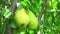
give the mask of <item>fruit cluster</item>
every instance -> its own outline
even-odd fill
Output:
[[[24,27],[28,26],[28,28],[32,29],[36,29],[38,25],[38,20],[32,11],[28,10],[30,11],[26,11],[23,7],[21,10],[17,10],[14,17],[16,21],[17,26],[20,27]]]

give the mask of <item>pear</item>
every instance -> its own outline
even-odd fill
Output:
[[[29,10],[27,13],[29,16],[29,22],[28,27],[31,29],[36,29],[38,25],[38,20],[34,14],[32,14],[34,13]]]
[[[22,27],[26,26],[29,22],[29,17],[26,13],[24,8],[21,9],[16,11],[15,16],[14,15],[16,22],[17,26]]]

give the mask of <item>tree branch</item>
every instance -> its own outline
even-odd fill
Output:
[[[15,12],[15,11],[17,4],[16,5],[17,1],[18,0],[12,0],[11,9],[12,14],[16,13]]]
[[[12,34],[13,28],[12,27],[8,27],[8,31],[7,34]]]
[[[38,21],[39,19],[40,21],[43,14],[46,7],[46,4],[47,0],[43,0],[43,5],[40,13],[38,17]],[[34,30],[34,34],[37,34],[37,30]],[[40,24],[39,26],[38,24],[38,30],[39,28]]]
[[[15,13],[16,6],[17,0],[12,0],[11,6],[11,10],[10,10],[12,13],[13,16]],[[8,27],[8,33],[6,34],[12,34],[13,28],[12,27]]]
[[[6,0],[3,0],[3,6],[1,7],[5,8],[6,2]]]
[[[47,0],[44,0],[44,2],[40,13],[38,17],[38,20],[41,20],[41,18],[44,12],[46,5]]]
[[[6,30],[6,23],[3,24],[3,29],[2,34],[4,34]],[[5,8],[6,2],[5,1],[7,0],[3,0],[3,6],[1,7]]]

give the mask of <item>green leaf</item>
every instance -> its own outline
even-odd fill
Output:
[[[54,9],[58,8],[57,7],[58,1],[56,1],[52,3],[53,10]]]
[[[11,13],[9,9],[6,8],[1,11],[3,11],[3,15],[5,18],[9,18],[11,15]]]

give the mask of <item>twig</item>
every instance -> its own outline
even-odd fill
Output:
[[[47,0],[44,0],[44,1],[41,11],[39,15],[38,20],[41,20],[41,18],[44,12],[46,5]]]
[[[8,27],[8,31],[7,34],[12,34],[13,28],[12,27]]]
[[[47,0],[43,0],[43,5],[40,13],[38,17],[38,20],[41,20],[41,18],[44,12],[46,5]],[[37,34],[37,30],[34,30],[34,34]],[[39,26],[38,24],[38,30],[39,28],[40,24]]]
[[[6,29],[6,23],[4,23],[3,28],[2,34],[4,34]],[[6,3],[5,0],[3,0],[3,6],[1,7],[5,8]]]
[[[46,6],[46,4],[47,0],[44,0],[42,8],[40,13],[38,17],[38,20],[40,21],[43,14],[45,10]],[[39,29],[40,24],[39,22],[38,28]]]
[[[5,8],[6,2],[5,1],[7,0],[3,0],[3,6],[1,7]]]
[[[12,0],[11,6],[11,10],[9,10],[13,13],[11,14],[14,15],[16,7],[17,0]],[[13,31],[12,27],[9,27],[8,29],[8,33],[6,34],[12,34],[12,29]]]
[[[12,5],[11,9],[12,15],[14,15],[17,4],[16,5],[17,1],[18,0],[12,0],[12,2],[11,7]]]
[[[0,13],[0,28],[1,26],[1,16],[2,18],[1,14],[1,10]]]

